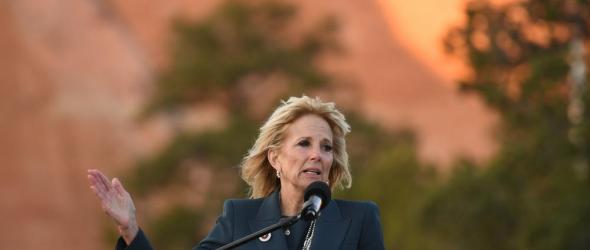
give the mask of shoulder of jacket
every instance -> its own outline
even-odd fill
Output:
[[[224,202],[224,206],[226,207],[230,206],[234,209],[242,209],[255,208],[259,207],[264,199],[265,198],[260,198],[256,199],[229,199]]]

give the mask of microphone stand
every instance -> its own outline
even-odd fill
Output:
[[[216,250],[222,250],[231,249],[239,246],[251,240],[271,232],[279,228],[284,228],[292,225],[296,222],[301,219],[301,215],[296,215],[298,216],[286,217],[282,218],[276,223],[253,233],[237,240],[221,247]]]

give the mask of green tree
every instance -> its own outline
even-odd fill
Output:
[[[158,81],[154,95],[143,115],[146,120],[155,114],[166,114],[172,118],[181,117],[186,110],[196,105],[213,103],[226,111],[227,123],[221,128],[196,132],[179,130],[176,136],[167,147],[153,157],[139,162],[130,178],[132,191],[144,209],[158,206],[150,203],[151,197],[159,195],[164,191],[169,196],[178,195],[194,185],[190,172],[204,166],[211,173],[211,183],[224,183],[219,191],[202,193],[208,203],[204,205],[196,205],[179,198],[163,210],[143,217],[145,228],[157,248],[168,249],[188,249],[205,236],[214,220],[220,214],[222,201],[230,197],[246,197],[246,185],[239,179],[237,166],[255,139],[260,125],[279,100],[291,95],[298,96],[318,90],[331,91],[331,77],[319,71],[314,62],[321,55],[340,51],[334,35],[338,26],[333,18],[328,17],[304,32],[293,29],[296,12],[294,7],[281,2],[267,1],[248,3],[241,1],[228,1],[209,17],[197,23],[179,22],[175,25],[176,37],[172,48],[171,65],[163,71]],[[359,172],[358,191],[341,193],[343,197],[373,199],[388,210],[395,206],[387,204],[387,194],[368,196],[376,182],[371,171],[387,172],[391,165],[405,167],[392,175],[378,176],[383,186],[389,181],[386,176],[398,176],[399,186],[414,185],[412,181],[418,170],[412,168],[419,164],[416,156],[414,139],[409,132],[384,132],[377,126],[368,123],[360,116],[351,111],[346,111],[354,130],[348,142],[354,172]],[[404,231],[397,220],[385,213],[387,219],[395,230],[390,230],[396,235],[402,235]],[[412,189],[400,188],[398,201],[411,196]],[[387,154],[397,149],[401,150],[392,157]],[[408,208],[396,209],[403,215]]]
[[[369,200],[377,203],[380,209],[386,249],[425,249],[429,242],[424,240],[421,236],[421,225],[414,222],[419,221],[421,208],[429,193],[435,188],[438,183],[434,166],[423,163],[418,157],[416,139],[413,133],[408,128],[396,131],[386,131],[373,124],[369,123],[356,115],[352,114],[347,117],[353,130],[347,140],[347,145],[350,157],[353,179],[353,184],[352,188],[336,195],[343,198],[357,200]]]
[[[267,1],[250,4],[240,1],[227,1],[209,17],[197,23],[179,21],[173,26],[176,34],[171,55],[171,65],[162,72],[157,83],[155,92],[143,115],[146,120],[155,114],[166,114],[173,119],[180,118],[191,107],[207,103],[222,107],[228,119],[223,128],[194,132],[179,129],[170,144],[154,157],[140,161],[130,179],[133,191],[140,203],[149,202],[150,197],[165,191],[171,196],[178,195],[179,190],[189,190],[192,184],[191,171],[204,166],[211,174],[210,183],[224,183],[221,188],[207,188],[208,192],[200,194],[208,201],[206,205],[196,205],[179,198],[174,204],[168,204],[164,210],[145,219],[146,230],[151,236],[155,247],[165,249],[189,249],[205,236],[212,221],[220,212],[223,199],[230,197],[246,197],[246,187],[239,178],[237,166],[257,135],[257,129],[262,120],[279,98],[307,90],[313,90],[327,85],[329,78],[314,67],[314,59],[329,49],[332,43],[330,35],[336,28],[336,23],[328,18],[294,39],[289,40],[291,23],[296,13],[295,7],[278,2]]]
[[[590,249],[590,207],[587,159],[590,154],[589,112],[584,113],[577,124],[572,123],[567,111],[572,99],[571,90],[570,65],[572,40],[579,39],[589,49],[590,2],[585,0],[573,1],[544,1],[519,1],[495,7],[485,1],[472,1],[466,10],[467,24],[450,31],[446,41],[449,52],[465,60],[471,68],[471,76],[461,82],[462,90],[479,96],[500,115],[501,121],[497,133],[500,150],[492,160],[480,166],[462,162],[447,182],[429,198],[422,211],[422,220],[430,227],[423,233],[441,249]],[[589,110],[588,87],[579,89],[582,107]]]

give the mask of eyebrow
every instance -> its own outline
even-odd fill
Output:
[[[301,139],[306,139],[308,140],[312,138],[313,137],[306,136],[302,136],[304,137],[300,137],[296,140],[297,142],[303,140]],[[327,138],[324,138],[319,141],[321,142],[327,142],[331,144],[332,144],[332,140],[331,140]]]

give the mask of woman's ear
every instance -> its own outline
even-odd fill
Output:
[[[272,148],[267,151],[267,157],[269,162],[274,169],[278,171],[278,169],[280,169],[278,161],[278,149],[274,148]]]

